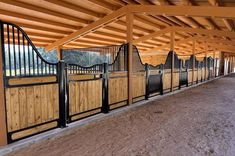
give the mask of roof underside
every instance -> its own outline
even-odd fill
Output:
[[[212,6],[235,7],[235,0],[85,0],[87,1],[81,0],[0,0],[0,20],[11,22],[20,26],[25,30],[36,46],[47,47],[53,43],[94,22],[99,20],[121,8],[129,4],[140,5],[176,6]],[[133,36],[134,40],[146,36],[173,26],[177,27],[200,29],[222,31],[229,33],[234,33],[235,23],[234,18],[225,18],[185,16],[170,16],[151,13],[139,13],[134,15],[134,19]],[[63,45],[63,48],[80,48],[104,46],[121,44],[126,42],[126,16],[122,16],[106,24],[79,37],[74,40]],[[196,39],[196,51],[203,52],[216,49],[220,50],[220,46],[228,45],[232,49],[235,44],[235,35],[225,36],[218,34],[220,33],[208,34],[203,34],[198,32],[188,31],[177,29],[175,34],[176,44],[175,48],[178,53],[183,55],[192,53],[192,41]],[[145,54],[153,52],[169,51],[170,36],[170,32],[166,32],[159,35],[154,36],[140,42],[135,43],[141,52]],[[216,42],[223,43],[220,45]]]

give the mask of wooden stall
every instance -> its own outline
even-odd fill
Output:
[[[58,126],[59,112],[59,100],[58,85],[56,76],[52,76],[48,77],[23,78],[13,78],[7,79],[7,84],[5,92],[6,105],[7,127],[9,136],[12,141],[44,131]]]
[[[119,107],[127,105],[128,95],[128,83],[127,72],[125,71],[121,72],[121,71],[119,72],[113,72],[109,73],[109,79],[108,91],[109,101],[110,109],[114,109]]]
[[[75,121],[82,118],[99,113],[101,112],[102,100],[102,79],[99,74],[89,74],[84,75],[69,75],[68,79],[69,79],[68,87],[69,111],[70,121]]]
[[[132,91],[133,98],[133,102],[136,102],[144,99],[145,98],[146,90],[146,73],[145,71],[143,72],[133,73],[133,83],[132,81],[133,85],[132,84],[133,88]]]

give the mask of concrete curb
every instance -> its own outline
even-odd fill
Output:
[[[97,120],[102,120],[108,117],[116,115],[125,112],[129,110],[146,104],[155,100],[159,99],[176,94],[190,89],[204,84],[221,78],[228,75],[224,75],[214,78],[215,79],[205,81],[198,84],[195,84],[191,86],[182,88],[173,92],[168,93],[161,96],[157,96],[149,98],[149,100],[146,100],[135,103],[135,104],[116,109],[107,114],[99,114],[83,119],[73,123],[69,124],[68,127],[62,129],[60,128],[55,129],[29,138],[24,139],[6,146],[0,148],[0,156],[2,156],[10,153],[11,152],[27,147],[35,143],[52,138],[54,138],[62,136],[66,134],[68,134],[73,130],[82,126],[91,123],[99,121]]]

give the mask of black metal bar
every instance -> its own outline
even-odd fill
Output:
[[[103,78],[102,82],[103,80],[102,87],[102,104],[101,111],[104,113],[108,113],[110,109],[109,105],[108,92],[108,65],[109,64],[105,63],[103,65]]]
[[[17,70],[16,63],[17,65],[16,61],[16,57],[15,44],[15,37],[14,26],[12,26],[12,31],[13,35],[12,33],[13,37],[12,35],[13,45],[13,50],[14,56],[13,54],[14,62],[14,68],[15,72],[14,73],[15,75],[14,76],[18,75],[17,74]]]
[[[9,66],[10,76],[12,76],[11,63],[11,55],[10,42],[9,28],[9,26],[7,23],[7,36],[8,40],[7,38],[8,42],[8,53],[9,57],[8,55],[9,61]]]
[[[28,65],[29,75],[31,75],[30,64],[30,52],[29,48],[30,50],[29,45],[30,47],[29,42],[27,42],[28,49],[27,53],[28,51]]]
[[[33,71],[33,75],[35,75],[35,61],[34,54],[33,47],[31,47],[32,53],[32,59]]]
[[[179,89],[181,89],[182,81],[181,82],[182,78],[182,60],[180,60],[180,64],[179,75]]]
[[[3,74],[5,78],[6,75],[6,67],[5,60],[6,62],[5,55],[5,50],[4,35],[4,25],[0,20],[0,32],[1,30],[0,37],[0,44],[2,45],[0,45],[2,52],[3,67],[4,71]]]
[[[22,75],[21,70],[21,55],[20,50],[21,52],[20,47],[20,33],[18,28],[17,32],[18,36],[18,47],[19,61],[19,71],[20,77]]]
[[[26,59],[25,46],[25,39],[24,35],[22,36],[23,40],[23,54],[24,60],[23,58],[24,62],[24,75],[26,75]]]
[[[64,60],[60,60],[59,63],[58,75],[59,85],[59,126],[62,128],[66,127],[67,119],[67,107],[66,90],[66,77],[65,68],[65,64]]]
[[[161,72],[160,85],[160,95],[163,95],[164,94],[163,83],[163,77],[164,69],[164,65],[162,63],[161,68]]]
[[[149,98],[150,93],[149,92],[149,73],[150,75],[149,70],[149,66],[146,62],[145,66],[146,76],[146,89],[145,100],[148,100]]]

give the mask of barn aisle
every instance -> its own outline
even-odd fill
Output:
[[[108,156],[112,155],[123,156],[136,156],[176,155],[234,155],[235,151],[235,78],[235,74],[231,75],[185,91],[177,94],[166,97],[123,113],[116,114],[110,117],[82,127],[62,137],[50,139],[31,146],[16,152],[8,155],[20,155],[29,156],[33,155],[42,156],[57,156],[62,155],[64,156],[75,155],[84,156],[82,155],[90,156],[94,155],[99,156]]]

